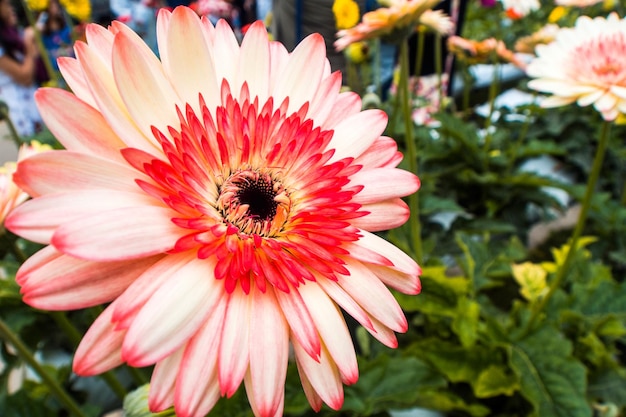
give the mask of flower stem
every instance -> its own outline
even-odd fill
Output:
[[[67,317],[66,313],[59,311],[52,311],[48,313],[55,320],[57,324],[64,332],[70,341],[74,346],[78,346],[82,337],[82,335]],[[100,376],[117,396],[122,399],[128,394],[122,383],[117,378],[113,372],[109,371],[102,374]]]
[[[410,171],[417,175],[418,171],[417,153],[415,140],[413,134],[413,124],[410,98],[409,83],[409,62],[408,39],[401,44],[400,55],[400,77],[398,89],[400,94],[401,91],[402,105],[405,127],[405,141],[407,149],[409,168]],[[409,224],[416,260],[420,265],[423,260],[423,252],[421,234],[421,225],[419,217],[419,197],[418,193],[413,193],[408,199],[411,212],[409,219]]]
[[[71,397],[61,386],[56,379],[49,374],[41,364],[37,361],[24,343],[11,330],[1,318],[0,320],[0,337],[15,348],[20,355],[45,383],[51,391],[65,407],[70,413],[78,417],[88,417]]]
[[[598,145],[587,184],[585,193],[583,198],[581,210],[571,238],[567,254],[564,260],[551,284],[547,293],[537,304],[531,315],[523,335],[529,334],[540,314],[546,306],[553,295],[561,285],[564,279],[576,252],[578,241],[583,231],[591,204],[592,197],[598,180],[609,140],[610,122],[604,122],[602,126]]]

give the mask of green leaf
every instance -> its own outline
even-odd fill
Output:
[[[172,408],[158,413],[151,413],[148,408],[149,384],[145,384],[128,394],[125,398],[123,404],[124,413],[125,417],[173,417],[176,415]]]
[[[473,386],[476,397],[481,398],[485,398],[494,397],[500,395],[512,396],[520,387],[518,378],[506,367],[498,365],[491,365],[480,373],[476,381]]]
[[[588,390],[588,394],[591,399],[599,402],[608,403],[612,403],[622,407],[626,406],[626,372],[623,368],[617,369],[609,368],[591,377],[590,380]]]
[[[462,382],[473,383],[478,377],[483,370],[494,364],[503,364],[502,355],[495,349],[483,346],[475,345],[469,348],[465,348],[456,344],[433,338],[428,338],[413,344],[406,350],[415,356],[424,359],[445,376],[450,382],[457,383]]]
[[[390,357],[386,355],[380,355],[374,360],[361,364],[359,381],[354,385],[345,388],[345,400],[343,410],[348,410],[356,412],[360,415],[369,415],[395,408],[402,408],[410,406],[415,406],[421,391],[446,387],[446,380],[425,362],[415,357]]]
[[[613,315],[622,319],[626,319],[626,282],[618,283],[606,280],[600,283],[592,289],[585,285],[575,285],[573,289],[573,294],[571,308],[576,311],[587,317],[601,318],[608,315]]]
[[[463,277],[450,277],[446,275],[446,267],[440,266],[434,267],[424,267],[420,278],[422,283],[422,288],[426,289],[417,297],[400,293],[395,293],[396,298],[404,311],[409,312],[419,311],[428,314],[450,317],[455,317],[457,313],[457,307],[458,301],[469,291],[469,282],[467,278]]]
[[[470,347],[474,345],[478,337],[478,329],[480,314],[480,305],[476,302],[463,297],[458,304],[457,313],[452,322],[452,329],[459,338],[462,346],[466,347]]]
[[[445,413],[456,412],[460,412],[464,415],[468,414],[469,416],[476,417],[482,417],[492,415],[492,411],[487,406],[477,403],[468,403],[462,398],[456,394],[448,390],[440,391],[427,391],[421,394],[419,401],[420,406],[428,409],[440,411]]]
[[[572,357],[572,345],[554,328],[545,326],[536,332],[529,335],[524,339],[508,346],[509,360],[510,365],[520,381],[522,395],[533,405],[537,417],[589,417],[593,414],[590,407],[585,399],[586,387],[586,371],[584,365]]]

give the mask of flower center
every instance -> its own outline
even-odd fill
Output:
[[[225,221],[238,228],[240,233],[247,235],[257,234],[264,236],[272,236],[279,232],[289,211],[291,202],[283,185],[274,179],[270,174],[253,170],[239,170],[231,175],[220,187],[220,192],[217,202],[217,208]]]

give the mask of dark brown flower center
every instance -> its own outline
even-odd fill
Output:
[[[237,185],[240,187],[235,197],[239,202],[239,204],[248,206],[247,216],[260,220],[272,220],[276,213],[276,209],[278,204],[274,199],[277,194],[273,187],[271,180],[266,177],[259,177],[256,181],[242,180]]]
[[[217,201],[217,208],[221,213],[225,221],[237,227],[241,233],[248,235],[255,234],[269,236],[279,230],[285,218],[285,214],[289,212],[290,201],[281,183],[273,179],[270,174],[252,170],[241,170],[234,173],[221,185],[219,197]],[[281,215],[277,216],[280,210]]]

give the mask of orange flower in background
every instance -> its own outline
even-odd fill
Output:
[[[420,292],[419,267],[408,255],[373,233],[402,225],[410,214],[402,198],[417,191],[420,182],[414,174],[396,168],[402,158],[393,139],[383,136],[388,116],[381,110],[361,110],[361,98],[355,93],[341,91],[341,72],[331,73],[322,36],[309,35],[291,54],[280,43],[270,42],[262,21],[252,24],[239,46],[233,30],[222,20],[214,27],[189,8],[183,7],[158,12],[159,60],[137,34],[118,21],[107,28],[88,24],[85,42],[75,44],[76,58],[61,58],[60,68],[74,94],[60,89],[40,89],[36,96],[45,123],[66,149],[33,156],[19,164],[15,180],[34,197],[13,211],[6,222],[8,230],[47,246],[24,263],[16,275],[26,302],[40,309],[75,309],[110,303],[87,332],[76,352],[73,368],[78,375],[95,375],[125,363],[139,367],[155,364],[148,397],[151,411],[160,411],[173,406],[178,416],[205,416],[221,396],[231,397],[243,382],[255,416],[282,415],[286,372],[291,346],[307,399],[316,411],[325,403],[338,410],[343,404],[343,384],[354,384],[359,376],[355,350],[340,307],[386,346],[397,347],[395,332],[407,331],[407,321],[388,287],[411,295]]]
[[[13,175],[17,168],[17,162],[6,162],[0,169],[0,226],[11,211],[16,207],[28,199],[29,195],[20,189],[13,180]],[[52,150],[50,146],[42,144],[36,141],[32,141],[29,145],[25,144],[19,148],[17,160],[18,162],[26,158],[31,155],[49,150]]]
[[[527,84],[530,88],[552,95],[541,102],[543,107],[556,107],[576,103],[581,106],[593,105],[596,110],[600,112],[605,120],[614,120],[621,114],[626,113],[626,20],[619,17],[616,13],[612,13],[607,18],[582,16],[578,18],[574,27],[560,29],[552,43],[545,45],[538,45],[536,49],[537,56],[528,66],[526,72],[533,79]]]
[[[507,48],[503,41],[491,38],[480,41],[472,40],[457,36],[450,36],[447,42],[449,51],[455,54],[458,59],[470,65],[489,63],[493,63],[495,58],[498,62],[507,63],[511,63],[523,69],[526,64],[518,58],[513,52]]]
[[[388,0],[380,3],[385,6],[364,14],[359,24],[352,28],[338,31],[337,34],[338,39],[334,43],[335,48],[339,51],[344,49],[350,44],[368,39],[381,38],[403,38],[409,36],[419,23],[420,16],[427,10],[431,9],[442,0]]]

